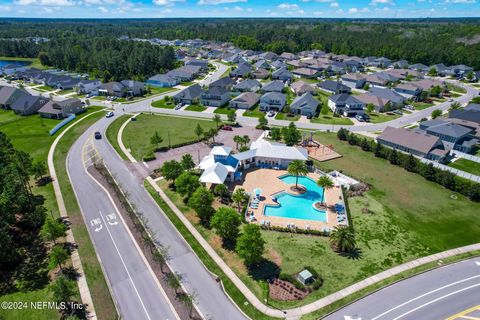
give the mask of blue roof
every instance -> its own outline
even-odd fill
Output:
[[[231,166],[235,169],[238,163],[240,161],[231,155],[227,156],[229,157],[219,157],[215,156],[215,161],[220,163],[226,166]]]

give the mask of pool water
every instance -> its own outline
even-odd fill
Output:
[[[298,184],[306,187],[307,192],[301,195],[291,195],[286,192],[282,192],[276,195],[279,206],[266,205],[264,209],[264,216],[272,216],[295,219],[327,222],[327,216],[326,211],[322,211],[318,210],[313,207],[314,203],[321,200],[324,189],[317,185],[315,181],[307,177],[298,177]],[[288,185],[295,184],[296,177],[291,175],[286,175],[278,178]]]

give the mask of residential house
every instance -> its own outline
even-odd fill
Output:
[[[468,153],[472,151],[472,150],[479,141],[478,139],[474,137],[475,130],[471,128],[444,120],[438,119],[421,122],[419,128],[429,134],[439,137],[442,141],[445,147],[444,148],[457,150],[461,152]]]
[[[344,62],[335,61],[331,63],[330,64],[328,70],[334,74],[343,74],[349,71],[346,63]]]
[[[398,82],[400,79],[401,78],[397,76],[392,73],[387,72],[387,70],[384,70],[386,71],[375,73],[374,75],[380,78],[385,80],[387,84],[390,83]],[[391,70],[393,70],[392,68]]]
[[[172,87],[177,85],[180,81],[180,79],[176,77],[169,76],[168,74],[159,74],[149,78],[146,82],[148,84],[155,87]]]
[[[101,84],[101,80],[82,80],[78,82],[78,83],[74,88],[77,94],[89,94],[93,92],[97,92]]]
[[[349,72],[354,72],[354,73],[358,72],[362,72],[364,71],[364,67],[361,61],[352,59],[347,60],[343,61],[346,66],[346,70]]]
[[[416,130],[401,128],[395,128],[387,126],[381,135],[377,137],[377,143],[394,149],[402,152],[411,154],[415,156],[435,161],[442,162],[447,158],[449,151],[445,149],[444,145],[439,137]]]
[[[381,68],[387,68],[390,64],[391,66],[392,61],[389,59],[384,57],[380,57],[380,58],[375,59],[372,65]]]
[[[271,68],[275,69],[286,68],[288,67],[284,62],[280,60],[275,60],[277,61],[273,61],[270,65]]]
[[[253,65],[255,69],[263,68],[264,69],[270,69],[271,66],[270,65],[266,60],[261,59],[254,63],[254,65]]]
[[[408,61],[403,59],[404,60],[399,60],[392,63],[390,66],[394,68],[400,69],[407,68],[409,65]]]
[[[233,86],[233,91],[240,92],[255,92],[259,90],[262,86],[260,82],[254,79],[247,79],[242,81],[241,81],[237,84]]]
[[[314,69],[306,68],[297,68],[299,69],[294,69],[292,72],[293,75],[299,78],[316,78],[320,75],[320,71]]]
[[[231,100],[230,102],[230,106],[231,108],[240,109],[251,109],[258,103],[260,99],[260,95],[256,93],[252,92],[244,92],[239,95]]]
[[[283,52],[279,57],[279,59],[286,61],[298,59],[298,56],[292,53],[287,52]]]
[[[222,57],[222,61],[226,63],[230,63],[235,64],[239,63],[241,57],[239,54],[235,53],[227,52],[228,53],[224,53]]]
[[[396,92],[408,99],[411,99],[416,100],[420,95],[422,91],[421,89],[413,84],[407,83],[401,83],[392,89]]]
[[[373,87],[383,87],[387,86],[388,82],[385,78],[379,77],[378,74],[369,74],[367,75],[366,75],[365,79],[368,84]]]
[[[182,90],[173,96],[175,103],[188,104],[192,104],[195,100],[199,98],[203,91],[199,84],[194,84]]]
[[[455,119],[469,121],[480,125],[480,110],[478,110],[475,106],[471,106],[467,108],[469,109],[455,109],[450,111],[449,114],[449,120]]]
[[[141,96],[146,92],[145,83],[137,81],[131,80],[122,80],[121,83],[126,89],[126,95],[130,97],[137,96]]]
[[[436,71],[437,75],[444,76],[446,73],[447,67],[443,64],[436,64],[432,66],[431,65],[431,69],[434,69]]]
[[[264,92],[281,92],[283,91],[285,86],[283,82],[280,80],[274,80],[270,82],[269,82],[263,86],[261,90]]]
[[[315,88],[311,85],[301,80],[298,81],[294,82],[290,85],[290,86],[292,90],[297,96],[302,95],[307,92],[312,93],[310,94],[315,94]]]
[[[14,87],[6,86],[2,86],[4,87],[0,87],[0,108],[5,109],[10,109],[14,102],[22,96],[29,93],[22,89],[18,89]]]
[[[317,87],[323,91],[333,94],[349,93],[351,92],[351,88],[343,84],[339,81],[327,80],[324,81],[316,84]]]
[[[31,95],[27,93],[23,93],[19,98],[15,100],[11,106],[11,109],[17,114],[25,116],[31,115],[37,113],[45,104],[49,102],[49,99],[41,96],[37,96]]]
[[[353,74],[349,73],[351,74],[346,74],[341,77],[342,83],[347,86],[353,89],[359,89],[363,88],[366,82],[365,76],[360,74]]]
[[[61,101],[50,101],[41,107],[38,111],[41,117],[49,118],[54,119],[62,119],[67,117],[71,114],[78,114],[84,112],[85,108],[80,100],[75,98],[65,100]]]
[[[448,68],[450,75],[458,77],[462,77],[467,75],[469,72],[473,71],[473,68],[462,64],[463,65],[458,65],[452,66]]]
[[[255,70],[251,73],[254,78],[257,79],[264,79],[268,78],[269,74],[270,74],[268,70],[262,68],[258,68],[260,69]]]
[[[442,88],[442,89],[446,89],[446,83],[443,81],[432,79],[423,79],[416,81],[410,83],[413,85],[414,85],[424,91],[428,91],[432,89],[433,87],[438,86]]]
[[[273,52],[265,52],[259,55],[259,57],[263,59],[268,61],[272,61],[277,60],[278,56],[278,55]]]
[[[170,76],[170,77],[178,79],[179,82],[188,82],[194,80],[201,72],[201,66],[195,65],[186,65],[179,68],[168,71],[166,75]]]
[[[0,74],[7,75],[11,75],[15,74],[19,72],[23,72],[27,69],[25,65],[14,64],[10,64],[2,67],[0,67]]]
[[[367,92],[354,97],[357,99],[366,105],[372,104],[374,107],[375,112],[382,112],[393,109],[390,100],[386,98],[382,98],[371,94]]]
[[[271,111],[269,110],[281,111],[285,107],[286,99],[286,98],[285,94],[278,92],[266,92],[260,99],[259,109],[262,111]]]
[[[292,81],[291,80],[293,76],[291,72],[286,68],[281,68],[276,70],[272,73],[271,79],[275,80],[288,81]]]
[[[365,104],[359,100],[355,98],[355,97],[345,93],[334,95],[329,97],[328,102],[329,107],[334,113],[343,115],[349,117],[354,116],[360,114],[364,114],[364,110]]]
[[[224,87],[216,86],[212,87],[210,87],[205,91],[201,93],[200,98],[200,103],[204,106],[222,107],[223,106],[229,102],[230,98],[230,94],[228,90]]]
[[[241,63],[237,68],[230,72],[230,76],[232,77],[239,78],[245,78],[249,76],[253,71],[253,69],[251,65],[247,63]]]
[[[300,60],[290,60],[286,61],[287,66],[291,66],[295,68],[301,68],[306,66],[307,64],[304,62]]]
[[[316,112],[319,104],[318,100],[315,99],[310,92],[307,92],[302,95],[295,98],[290,105],[290,109],[292,113],[299,114],[307,116],[313,116]]]
[[[196,66],[200,67],[200,72],[207,72],[208,70],[208,60],[194,59],[190,59],[185,62],[185,66]]]
[[[429,69],[430,69],[429,67],[423,64],[419,63],[408,66],[408,69],[413,70],[424,73],[428,73]]]
[[[405,103],[407,99],[407,98],[392,90],[385,88],[372,87],[371,89],[370,87],[369,93],[383,99],[389,99],[393,108],[402,108]]]
[[[235,80],[229,77],[223,77],[219,79],[215,81],[214,81],[208,85],[209,88],[218,87],[220,87],[225,89],[228,91],[236,84]]]

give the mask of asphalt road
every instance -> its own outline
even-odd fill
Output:
[[[109,123],[108,119],[102,119],[84,132],[71,148],[68,155],[67,166],[71,182],[83,214],[85,223],[102,265],[123,319],[145,319],[149,320],[164,319],[179,319],[175,312],[171,307],[159,286],[155,276],[151,271],[146,261],[138,249],[135,242],[106,193],[87,173],[85,166],[89,166],[91,162],[85,154],[86,148],[91,144],[93,132]]]
[[[189,293],[194,293],[197,297],[197,305],[201,313],[208,319],[246,319],[243,315],[229,299],[213,276],[208,272],[195,254],[164,213],[150,196],[143,186],[143,181],[147,174],[142,164],[138,163],[134,164],[123,161],[105,139],[94,142],[104,161],[124,189],[129,195],[129,200],[134,203],[138,211],[143,213],[155,234],[156,241],[167,248],[170,256],[169,263],[173,270],[181,274],[183,279],[183,283]],[[106,123],[102,122],[96,127],[100,132],[106,129]]]
[[[402,281],[374,293],[330,315],[323,319],[330,320],[356,319],[367,320],[436,320],[445,319],[453,315],[480,304],[480,258],[475,258],[439,268],[434,270]]]

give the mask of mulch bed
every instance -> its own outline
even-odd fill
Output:
[[[277,278],[273,280],[269,283],[269,287],[270,297],[276,300],[285,301],[300,300],[304,298],[308,295],[308,292],[303,291],[298,289],[291,283]]]
[[[140,231],[135,228],[134,224],[125,208],[123,207],[121,202],[112,186],[110,185],[102,174],[96,170],[94,166],[91,166],[86,170],[108,190],[121,214],[127,226],[130,230],[152,269],[173,306],[181,319],[202,319],[202,318],[194,307],[190,316],[190,312],[182,302],[177,298],[185,292],[178,290],[178,295],[168,284],[167,275],[173,272],[169,268],[165,267],[162,273],[160,264],[154,260],[153,255],[149,247],[145,246],[141,235]]]
[[[293,194],[304,194],[307,190],[304,186],[298,185],[298,187],[295,187],[295,185],[293,185],[289,187],[289,192]]]

